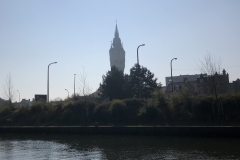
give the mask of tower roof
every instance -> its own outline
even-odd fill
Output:
[[[119,36],[118,28],[117,27],[117,23],[115,29],[115,34],[113,39],[113,43],[112,44],[113,48],[118,48],[118,49],[122,48],[122,45],[121,40]]]

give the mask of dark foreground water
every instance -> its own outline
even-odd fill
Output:
[[[174,159],[240,159],[240,139],[222,138],[199,138],[175,137],[127,136],[101,136],[79,135],[34,135],[0,134],[0,160],[6,160],[17,159],[22,160],[45,159],[43,160],[52,159],[92,159],[96,160],[101,159],[107,159],[111,160],[120,159]]]

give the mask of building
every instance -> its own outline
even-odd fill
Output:
[[[112,41],[110,49],[109,51],[110,59],[110,64],[111,68],[114,66],[120,71],[124,72],[125,64],[125,52],[123,46],[122,42],[121,44],[121,39],[120,39],[118,30],[117,25],[116,23],[115,34],[113,39],[113,43]]]
[[[0,106],[6,103],[8,101],[5,100],[0,97]]]
[[[19,107],[22,106],[32,106],[32,102],[29,98],[28,100],[26,99],[22,99],[21,102],[15,102],[14,104]]]
[[[165,77],[166,87],[165,92],[166,94],[170,94],[172,91],[172,87],[173,89],[173,91],[179,91],[183,89],[184,87],[189,89],[188,90],[192,93],[196,92],[195,91],[195,88],[197,80],[201,75],[202,74],[197,74],[193,75],[184,75],[176,76],[172,76],[173,82],[173,86],[172,84],[171,77]],[[207,74],[203,74],[202,76],[207,76]]]
[[[228,93],[229,81],[229,75],[230,74],[226,73],[225,69],[223,69],[222,74],[215,73],[214,75],[209,75],[205,76],[201,75],[200,76],[197,80],[197,82],[195,86],[196,89],[195,94],[216,94],[223,94]]]
[[[187,75],[173,76],[172,77],[174,83],[183,82],[187,80],[188,81],[196,81],[197,79],[200,75],[201,74],[197,74],[193,75]],[[165,82],[167,87],[170,83],[171,85],[171,77],[165,77]],[[204,74],[205,77],[207,74]]]
[[[220,94],[227,93],[229,89],[229,74],[226,73],[225,68],[222,72],[222,74],[215,73],[214,75],[201,74],[191,75],[182,75],[173,77],[173,90],[178,92],[184,88],[187,88],[189,94],[192,95],[204,94],[208,95],[213,94]],[[172,85],[171,81],[168,81],[172,78],[171,77],[167,77],[165,78],[166,82],[166,88],[165,92],[167,95],[171,93],[172,91]]]
[[[229,89],[228,87],[229,92],[240,92],[240,79],[238,78],[237,80],[232,82],[233,83],[229,83]]]
[[[35,101],[42,101],[47,102],[47,95],[35,94]]]

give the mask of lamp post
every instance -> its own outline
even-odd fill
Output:
[[[172,62],[173,60],[177,60],[177,58],[173,58],[171,61],[170,65],[171,67],[171,77],[172,89],[172,93],[173,91],[173,85],[172,72]]]
[[[75,98],[75,78],[76,74],[74,74],[74,100]]]
[[[139,47],[144,46],[146,45],[144,44],[142,44],[138,46],[137,49],[137,60],[138,70],[140,70],[139,61],[138,51]],[[139,71],[138,73],[138,95],[140,99],[140,84]]]
[[[17,89],[17,91],[19,94],[19,104],[20,102],[20,93]]]
[[[139,47],[144,46],[146,45],[144,44],[140,45],[137,47],[137,62],[139,66],[139,60],[138,51]]]
[[[49,102],[49,68],[51,64],[56,64],[58,62],[52,62],[54,63],[50,63],[48,66],[48,70],[47,81],[47,102]]]
[[[65,89],[68,93],[68,99],[69,97],[69,91],[66,89]]]

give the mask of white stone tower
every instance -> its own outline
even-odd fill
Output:
[[[111,69],[114,65],[120,72],[121,70],[124,74],[125,62],[125,52],[123,48],[123,46],[121,42],[121,38],[120,40],[118,30],[117,25],[117,23],[116,26],[114,38],[109,51],[110,59],[110,63]]]

